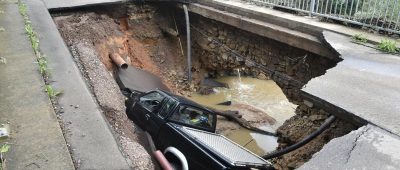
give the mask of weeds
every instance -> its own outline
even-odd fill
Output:
[[[4,57],[0,57],[0,64],[7,64],[7,59]]]
[[[4,158],[4,154],[8,152],[9,151],[10,145],[6,144],[5,144],[1,146],[0,149],[0,170],[6,170],[6,159]]]
[[[31,43],[31,46],[37,58],[37,62],[39,67],[39,71],[45,81],[45,90],[50,98],[53,98],[61,94],[62,92],[54,90],[47,80],[47,79],[50,74],[47,64],[47,61],[44,55],[40,52],[39,44],[39,39],[36,33],[33,28],[30,19],[29,21],[29,17],[27,14],[27,7],[23,2],[19,1],[18,2],[18,6],[20,14],[23,16],[25,24],[25,30]]]
[[[356,34],[352,36],[352,42],[359,43],[359,44],[363,44],[368,42],[367,36],[366,36],[363,34]]]
[[[18,6],[20,14],[23,16],[25,23],[25,30],[31,43],[31,46],[37,58],[37,59],[39,66],[39,71],[45,79],[49,75],[47,67],[47,62],[40,52],[39,45],[39,40],[37,35],[33,28],[30,20],[27,14],[27,8],[25,4],[21,2],[19,2]]]
[[[377,46],[378,49],[384,52],[388,53],[392,53],[392,54],[400,52],[400,49],[396,47],[396,42],[391,40],[385,39],[381,41]]]
[[[58,91],[54,90],[52,86],[50,85],[46,85],[45,88],[45,90],[50,98],[53,98],[63,93],[61,92],[63,91]]]
[[[43,57],[38,59],[39,70],[40,74],[42,74],[46,79],[49,75],[49,73],[47,65],[47,60]]]

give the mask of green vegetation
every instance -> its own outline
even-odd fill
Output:
[[[45,88],[45,90],[50,98],[53,98],[61,94],[63,93],[60,91],[58,91],[54,90],[52,86],[50,85],[46,85]]]
[[[25,30],[31,43],[31,46],[37,58],[37,62],[39,67],[39,71],[40,73],[43,77],[45,81],[45,90],[50,98],[53,98],[57,96],[62,93],[62,92],[54,90],[53,88],[47,80],[50,74],[47,64],[47,61],[45,57],[40,51],[39,45],[40,45],[38,36],[37,35],[33,28],[30,19],[29,21],[29,17],[27,14],[27,7],[23,2],[19,1],[18,2],[18,6],[20,14],[23,16],[25,24]]]
[[[19,6],[18,4],[20,14],[24,17],[25,25],[25,30],[31,43],[31,46],[34,51],[35,55],[36,55],[39,66],[39,71],[42,75],[46,79],[49,75],[46,58],[40,53],[39,46],[39,40],[37,35],[36,32],[34,32],[32,25],[27,14],[27,9],[26,5],[21,2],[19,2]]]
[[[389,53],[396,53],[400,52],[400,49],[396,47],[396,42],[391,40],[385,39],[381,41],[377,46],[378,49],[384,52]]]
[[[38,59],[39,71],[41,74],[46,76],[47,78],[49,75],[49,73],[47,65],[47,60],[43,57]]]
[[[10,145],[6,144],[5,144],[1,146],[0,149],[0,170],[6,170],[6,164],[5,166],[6,160],[4,157],[4,154],[8,152],[10,147]]]
[[[6,30],[2,27],[0,27],[0,32],[2,32]]]
[[[352,36],[352,40],[353,42],[363,44],[368,42],[367,36],[366,36],[363,34],[356,34]]]

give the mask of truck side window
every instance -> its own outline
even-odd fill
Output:
[[[171,117],[172,120],[186,124],[197,127],[209,129],[212,128],[213,122],[213,117],[209,112],[193,107],[182,105],[181,105],[176,112],[175,111]]]
[[[167,101],[166,101],[164,106],[160,112],[159,113],[160,116],[164,118],[165,117],[169,114],[167,113],[170,113],[171,109],[173,108],[176,103],[176,101],[172,99],[167,99]]]
[[[147,94],[139,98],[139,103],[143,105],[142,106],[152,112],[157,111],[159,108],[160,110],[162,100],[165,98],[163,95],[157,92],[154,92]]]

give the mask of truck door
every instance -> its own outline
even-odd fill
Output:
[[[163,102],[162,105],[161,109],[156,113],[152,113],[148,122],[148,129],[147,131],[154,137],[158,136],[159,129],[162,124],[165,123],[165,120],[164,120],[174,108],[175,107],[177,102],[173,99],[169,97],[166,97]]]
[[[149,123],[150,119],[153,117],[154,113],[158,113],[161,108],[163,99],[166,97],[160,93],[156,91],[155,91],[144,95],[140,97],[137,103],[133,108],[134,112],[133,114],[136,122],[146,131],[150,128]]]

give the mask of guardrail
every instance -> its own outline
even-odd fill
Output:
[[[332,19],[363,26],[377,30],[385,31],[389,33],[395,33],[400,34],[400,0],[244,0],[244,1],[256,3],[258,5],[277,7],[296,11],[306,13],[311,16],[319,16]]]

